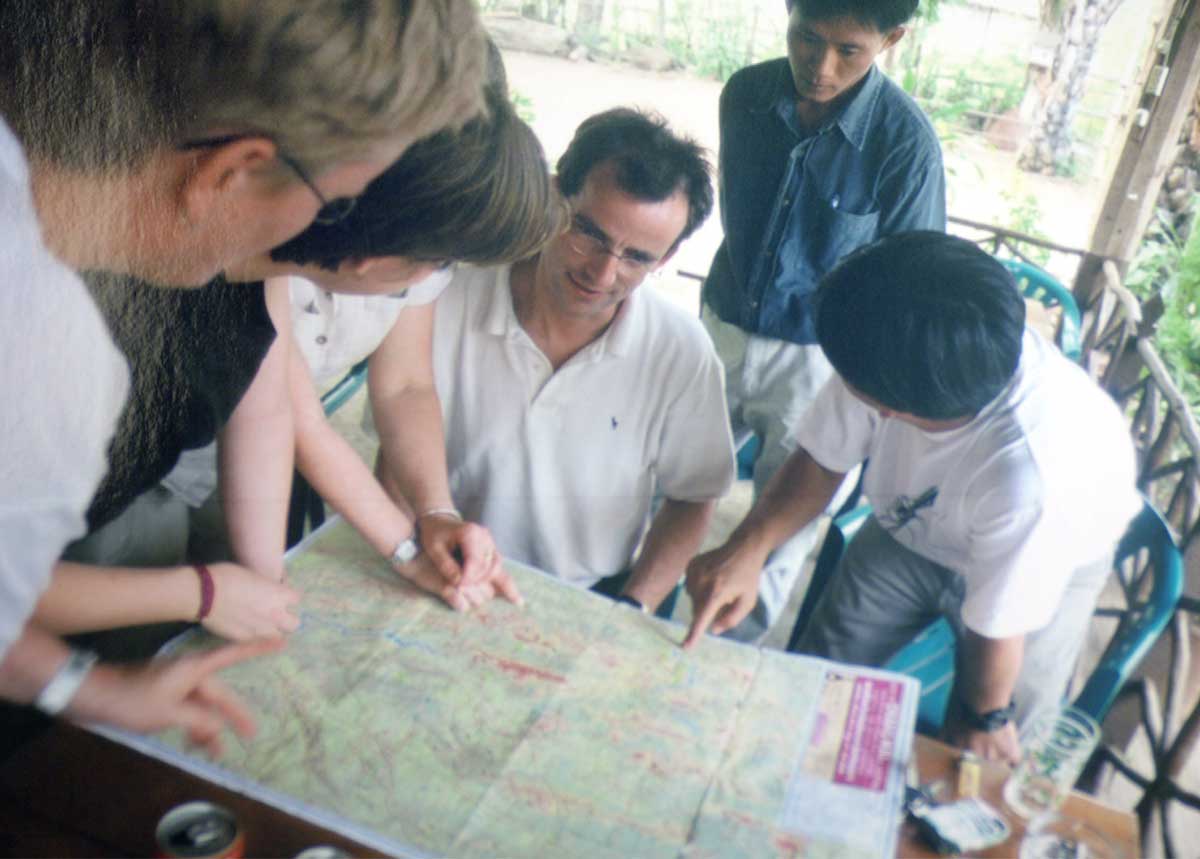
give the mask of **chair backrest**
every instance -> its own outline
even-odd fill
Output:
[[[1114,567],[1124,595],[1125,608],[1096,610],[1097,616],[1117,616],[1117,628],[1074,703],[1102,723],[1119,692],[1166,627],[1180,597],[1183,583],[1183,558],[1166,522],[1148,501],[1143,498],[1143,507],[1122,536],[1114,555]],[[918,709],[918,731],[936,736],[944,721],[954,677],[956,641],[949,624],[943,619],[932,624],[896,654],[882,667],[917,678],[922,685]],[[787,648],[794,651],[822,591],[832,575],[848,541],[871,510],[865,505],[832,522]]]
[[[1063,354],[1072,361],[1080,362],[1082,358],[1082,328],[1080,312],[1073,295],[1070,290],[1042,269],[1030,263],[1009,258],[999,260],[1013,275],[1023,295],[1027,298],[1038,301],[1048,308],[1060,307],[1062,315],[1059,326],[1058,345]]]
[[[326,415],[331,415],[349,400],[362,386],[366,382],[368,364],[367,360],[363,360],[347,371],[346,375],[327,391],[320,399]]]
[[[1143,508],[1131,523],[1115,552],[1115,571],[1122,588],[1126,606],[1115,611],[1101,609],[1097,614],[1118,616],[1117,628],[1077,698],[1075,704],[1101,722],[1120,691],[1168,624],[1181,595],[1183,583],[1183,564],[1182,555],[1168,525],[1148,500],[1144,499]]]

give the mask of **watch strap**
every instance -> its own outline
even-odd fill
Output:
[[[648,610],[647,607],[642,602],[627,594],[622,593],[615,598],[617,602],[625,603],[634,607],[645,614]]]
[[[986,732],[996,731],[1008,724],[1012,719],[1015,712],[1015,703],[1011,701],[1007,706],[981,713],[976,711],[970,706],[964,702],[960,701],[961,711],[963,720],[972,730]]]
[[[72,649],[67,659],[37,696],[35,706],[43,712],[52,716],[61,713],[75,696],[98,659],[97,654],[91,651]]]

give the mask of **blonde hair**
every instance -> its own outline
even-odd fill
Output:
[[[365,153],[377,142],[402,136],[414,140],[447,128],[458,128],[481,110],[486,41],[472,0],[163,0],[137,3],[124,0],[5,0],[0,5],[0,110],[32,156],[65,167],[90,171],[131,171],[157,148],[233,134],[262,134],[314,172]]]

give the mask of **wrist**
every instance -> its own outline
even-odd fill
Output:
[[[96,664],[98,658],[95,652],[71,648],[66,657],[34,700],[34,705],[47,715],[56,716],[69,706],[81,690]]]
[[[198,579],[197,584],[199,592],[199,598],[197,610],[192,619],[196,622],[203,622],[211,613],[215,599],[216,587],[214,577],[206,564],[199,563],[193,565],[192,569]]]
[[[391,551],[389,557],[390,562],[394,568],[402,567],[410,563],[423,551],[420,543],[418,530],[415,526],[410,534],[400,539]]]
[[[1015,713],[1015,704],[1010,698],[1006,705],[976,707],[964,700],[960,699],[959,706],[961,721],[969,730],[990,733],[1001,729],[1011,722]]]
[[[627,593],[622,593],[615,598],[617,602],[625,603],[637,609],[643,613],[648,613],[648,607],[639,599]]]

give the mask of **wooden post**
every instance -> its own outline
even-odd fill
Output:
[[[1100,265],[1105,257],[1115,260],[1123,278],[1149,224],[1164,177],[1175,156],[1177,143],[1200,79],[1200,0],[1175,0],[1159,36],[1158,62],[1150,64],[1138,108],[1131,122],[1123,148],[1117,162],[1089,244],[1094,255],[1082,265],[1073,290],[1085,307],[1100,286]],[[1162,74],[1166,74],[1165,82],[1158,86]]]

